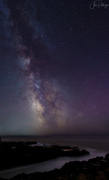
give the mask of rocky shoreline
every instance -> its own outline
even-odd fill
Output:
[[[43,144],[40,147],[38,143],[34,142],[3,142],[0,147],[0,170],[3,170],[7,169],[24,165],[32,164],[41,162],[45,161],[59,157],[63,157],[68,156],[73,157],[85,155],[89,154],[89,152],[85,150],[81,150],[77,147],[74,147],[72,148],[68,146],[47,145]]]
[[[106,158],[101,157],[97,157],[89,160],[87,161],[81,161],[83,162],[76,161],[67,163],[60,169],[56,169],[48,172],[40,173],[36,172],[38,173],[27,174],[29,175],[23,173],[23,174],[18,175],[13,178],[9,179],[12,180],[47,180],[82,180],[109,180],[109,154],[108,154],[104,157]],[[0,179],[1,180],[6,180],[4,179]]]
[[[7,169],[12,167],[16,167],[22,165],[31,164],[45,161],[51,159],[59,157],[71,156],[72,157],[80,156],[90,154],[89,152],[85,150],[81,150],[77,147],[61,146],[53,145],[55,146],[42,144],[39,147],[39,143],[33,142],[25,142],[27,143],[21,142],[3,142],[0,147],[0,170]],[[75,161],[67,163],[60,169],[56,169],[48,172],[42,172],[44,173],[39,172],[28,174],[20,174],[7,180],[51,180],[103,180],[109,180],[109,154],[108,154],[104,157],[106,158],[101,157],[97,157],[89,160],[80,162],[81,161]],[[0,180],[5,180],[4,178],[0,178]]]

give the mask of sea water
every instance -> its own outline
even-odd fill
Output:
[[[27,141],[31,141],[40,142],[44,144],[61,145],[71,146],[72,147],[76,146],[82,148],[88,148],[95,149],[99,151],[102,151],[109,152],[109,136],[2,136],[2,141],[14,141],[19,142],[17,141],[22,141],[26,142]]]
[[[43,162],[35,164],[30,165],[22,166],[15,168],[3,171],[0,171],[0,178],[11,178],[18,174],[25,173],[29,174],[27,173],[41,172],[48,171],[52,170],[56,168],[60,168],[66,163],[70,161],[80,161],[87,160],[94,157],[101,156],[105,157],[106,153],[108,153],[109,151],[109,136],[43,136],[45,137],[39,136],[4,136],[3,138],[2,136],[2,141],[14,141],[19,142],[17,141],[22,141],[26,142],[27,141],[31,141],[40,142],[46,145],[47,144],[58,145],[62,145],[74,147],[74,146],[79,147],[79,148],[88,150],[90,153],[90,155],[86,155],[78,157],[61,157]]]

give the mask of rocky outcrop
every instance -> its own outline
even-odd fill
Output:
[[[109,180],[109,158],[108,160],[109,155],[107,154],[105,158],[101,157],[99,157],[85,161],[80,162],[78,161],[66,163],[60,170],[56,169],[52,171],[42,173],[38,173],[28,174],[30,175],[24,174],[18,175],[10,180],[45,180]]]
[[[80,149],[76,147],[72,148],[67,146],[31,146],[33,144],[30,142],[25,143],[21,142],[3,142],[0,148],[0,170],[7,169],[13,167],[24,165],[41,162],[44,161],[62,156],[80,156],[84,155],[89,154],[89,152],[85,150],[80,150]],[[35,144],[35,142],[32,143]]]

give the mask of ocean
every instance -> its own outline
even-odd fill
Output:
[[[27,141],[31,141],[40,142],[44,144],[61,145],[71,146],[72,147],[76,146],[82,148],[90,148],[95,149],[99,151],[105,151],[107,154],[109,151],[109,136],[2,136],[2,141],[14,141],[19,142],[17,141],[22,141],[26,142]]]
[[[33,141],[41,143],[47,145],[47,144],[58,145],[62,145],[74,147],[79,147],[79,148],[88,150],[90,153],[90,155],[88,155],[77,157],[61,157],[43,162],[35,164],[17,167],[18,168],[13,168],[8,170],[0,171],[0,178],[7,178],[5,179],[11,178],[17,175],[18,174],[25,173],[27,174],[37,172],[41,172],[48,171],[52,170],[56,168],[60,168],[66,163],[72,161],[81,161],[90,159],[98,156],[102,156],[105,157],[105,156],[109,151],[109,136],[2,136],[2,141],[17,141],[15,142],[22,141],[26,142],[29,141]]]

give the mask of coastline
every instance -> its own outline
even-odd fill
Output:
[[[14,168],[13,168],[6,170],[0,172],[0,178],[4,178],[9,179],[14,178],[16,175],[21,174],[29,174],[37,172],[39,172],[43,174],[46,170],[46,172],[59,168],[57,169],[61,169],[63,165],[71,161],[76,161],[80,162],[83,161],[87,161],[92,158],[95,158],[97,156],[103,156],[103,157],[107,154],[102,152],[101,153],[93,149],[93,151],[90,151],[90,156],[88,152],[84,150],[85,153],[81,154],[81,150],[78,148],[77,147],[73,148],[66,146],[55,146],[47,145],[47,146],[40,143],[40,145],[41,146],[37,146],[37,144],[39,145],[39,143],[36,144],[33,143],[34,142],[27,143],[28,144],[34,149],[36,147],[40,148],[41,151],[42,149],[44,154],[48,148],[49,146],[49,153],[53,153],[54,155],[49,158],[45,160],[44,159],[39,162],[35,163],[37,164],[32,163],[28,165],[24,166],[23,164],[20,164],[21,166]],[[60,149],[63,149],[68,151],[64,151],[64,153],[60,158]],[[69,154],[69,152],[71,153],[72,150],[76,152],[76,154],[74,152],[73,154]],[[12,145],[13,145],[12,141],[11,144]],[[53,150],[55,147],[55,151]],[[10,144],[9,141],[8,144]],[[34,144],[32,146],[32,143]],[[79,154],[77,154],[78,151]],[[27,150],[27,145],[26,148]],[[45,170],[44,168],[45,166]],[[41,162],[42,161],[44,162]]]
[[[44,180],[42,179],[51,180],[69,180],[73,179],[78,180],[98,180],[108,180],[109,178],[109,154],[108,154],[104,157],[106,158],[101,157],[97,157],[92,159],[90,159],[87,161],[81,161],[83,162],[78,161],[70,162],[65,164],[62,168],[58,169],[55,169],[51,171],[47,172],[42,172],[44,173],[38,172],[37,172],[29,174],[24,174],[26,173],[19,174],[12,178],[7,179],[10,180]],[[0,178],[0,180],[6,180],[1,178]]]
[[[96,136],[87,135],[89,136],[79,135],[60,135],[44,136],[35,136],[37,135],[28,136],[24,135],[26,136],[11,135],[9,136],[4,135],[6,136],[1,136],[3,142],[17,142],[21,141],[23,142],[32,141],[43,142],[43,144],[49,144],[63,146],[63,145],[73,147],[75,146],[80,148],[83,149],[83,148],[88,149],[86,148],[94,149],[108,153],[109,151],[109,136],[104,136],[100,135]]]
[[[24,142],[29,141],[32,143],[37,141],[38,142],[43,142],[43,145],[42,143],[38,143],[38,144],[46,146],[47,145],[48,147],[51,143],[52,145],[67,146],[73,147],[75,146],[81,148],[79,149],[84,149],[90,152],[90,155],[76,157],[64,157],[60,158],[60,157],[48,160],[43,162],[31,164],[30,165],[15,167],[17,168],[12,168],[4,171],[0,171],[0,178],[8,179],[12,179],[13,178],[19,174],[24,174],[22,175],[26,176],[26,180],[29,176],[29,174],[35,174],[36,171],[39,175],[40,172],[42,177],[44,172],[55,171],[53,170],[58,169],[60,170],[64,164],[65,164],[71,161],[79,161],[79,162],[83,161],[87,161],[90,159],[95,158],[99,156],[102,156],[104,159],[105,155],[109,152],[109,144],[108,142],[109,136],[103,137],[89,137],[89,136],[84,138],[84,136],[80,137],[81,136],[59,136],[57,139],[57,136],[51,136],[53,137],[46,136],[48,137],[32,136],[12,136],[8,137],[7,135],[7,142],[13,142],[14,139],[16,143],[20,141],[24,143]],[[19,176],[18,178],[18,180],[19,180]],[[4,138],[3,141],[4,143]],[[48,166],[48,170],[47,168]]]

